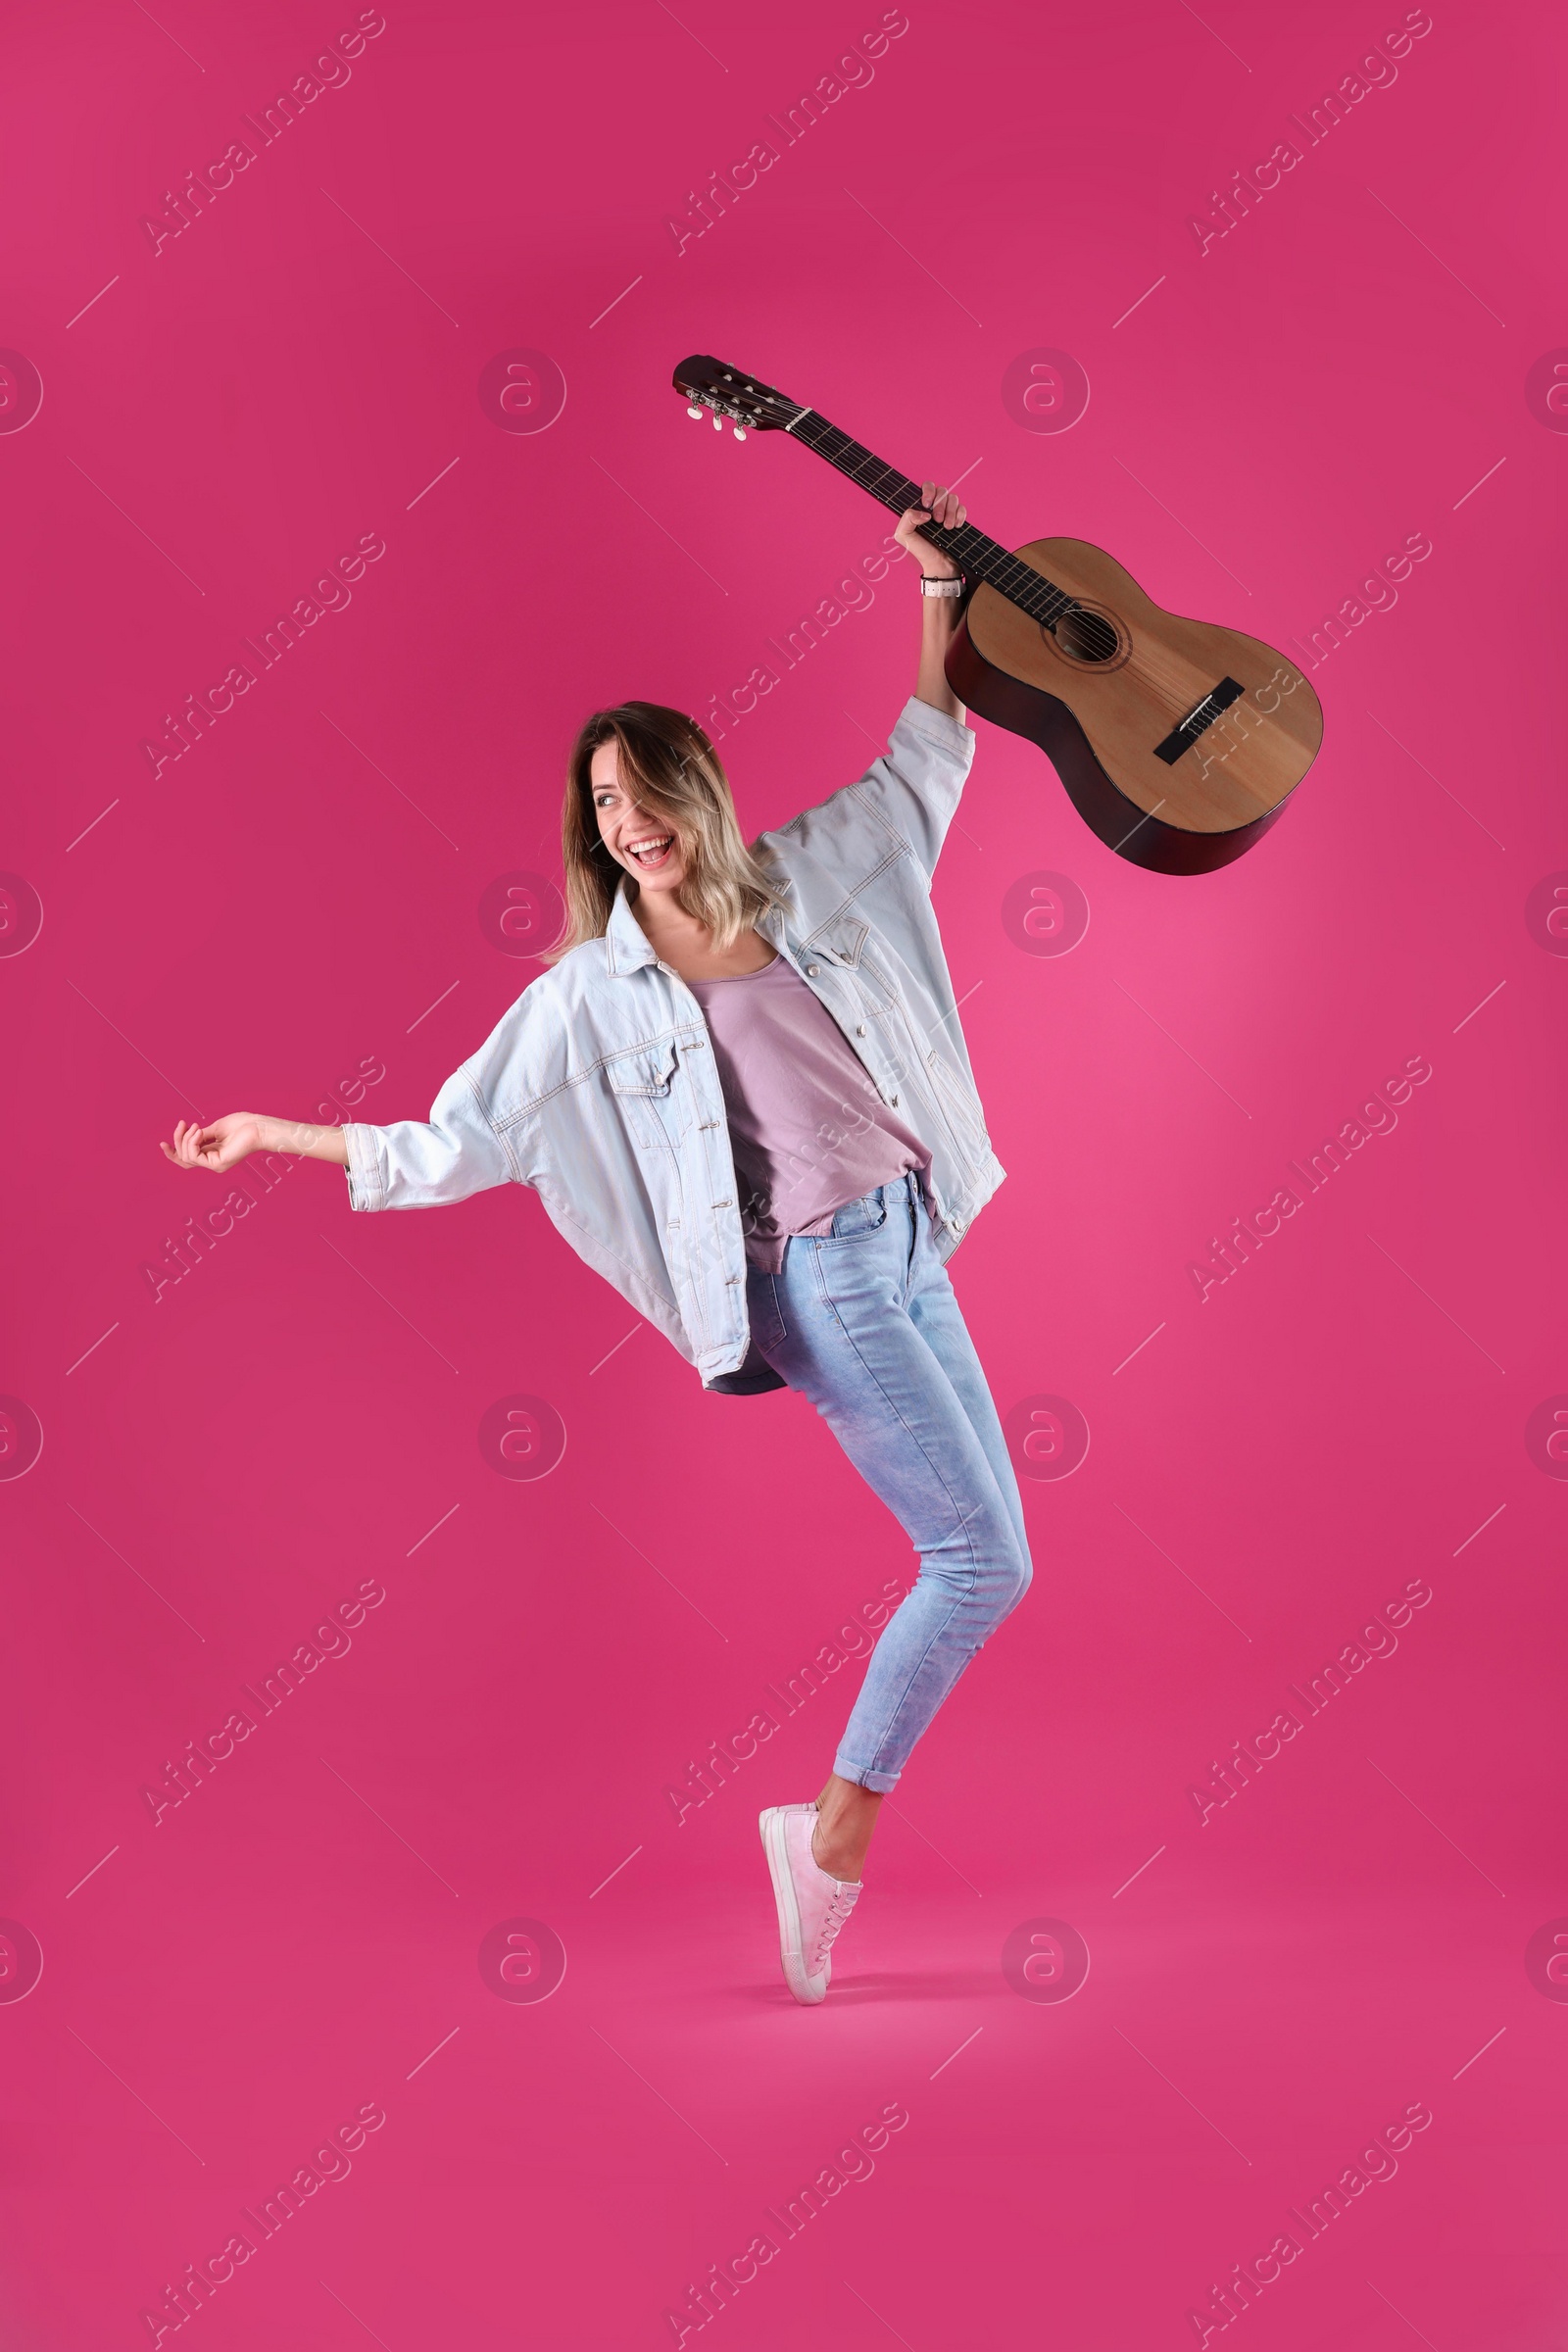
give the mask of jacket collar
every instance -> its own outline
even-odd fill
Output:
[[[658,960],[655,950],[637,919],[622,879],[618,885],[606,931],[607,969],[612,975],[618,976]]]

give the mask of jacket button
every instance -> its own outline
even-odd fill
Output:
[[[858,1024],[856,1035],[863,1038],[867,1033],[865,1024]]]
[[[806,967],[808,976],[817,976],[820,967],[815,963],[810,963]]]
[[[952,1231],[959,1235],[964,1229],[964,1220],[957,1218],[950,1218],[948,1222]]]

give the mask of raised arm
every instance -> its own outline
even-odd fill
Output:
[[[927,594],[921,590],[921,639],[915,698],[962,723],[966,711],[948,683],[944,661],[958,623],[960,599]],[[906,510],[893,534],[928,579],[956,579],[959,571],[950,557],[919,535],[920,526],[935,521],[944,528],[956,528],[966,520],[966,509],[954,493],[929,481],[922,483],[922,506]]]

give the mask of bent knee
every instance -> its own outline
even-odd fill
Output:
[[[1006,1542],[999,1542],[984,1588],[992,1626],[1001,1624],[1022,1600],[1032,1582],[1033,1570],[1028,1552],[1016,1540],[1009,1527]]]

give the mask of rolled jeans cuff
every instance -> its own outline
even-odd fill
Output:
[[[835,1756],[833,1771],[837,1777],[860,1786],[875,1793],[889,1794],[898,1786],[901,1776],[899,1772],[876,1771],[855,1762],[841,1753]]]

